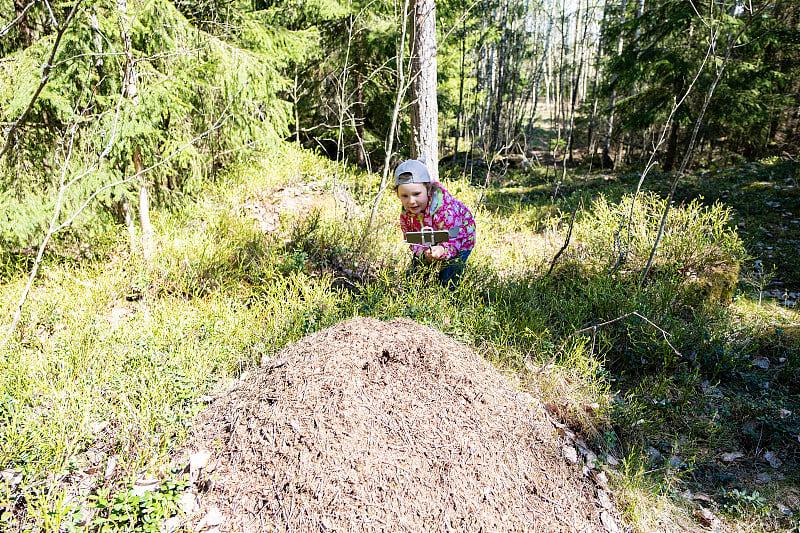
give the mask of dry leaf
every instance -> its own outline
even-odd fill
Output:
[[[115,454],[114,456],[110,456],[107,460],[106,466],[104,474],[104,478],[107,479],[111,478],[115,470],[118,458]]]
[[[198,509],[198,505],[197,498],[196,494],[190,491],[187,491],[182,494],[178,501],[178,506],[184,513],[188,515],[194,513]]]
[[[141,479],[135,482],[133,486],[133,492],[138,496],[144,496],[148,492],[152,492],[156,490],[160,487],[161,483],[159,479],[149,478],[151,479]]]
[[[4,482],[11,488],[13,488],[20,484],[22,480],[22,472],[17,470],[11,469],[6,469],[1,471],[0,472],[0,478]]]
[[[205,468],[211,455],[211,452],[204,450],[202,450],[197,452],[190,455],[190,472],[194,474],[201,469]]]
[[[710,527],[719,521],[712,512],[707,509],[703,508],[694,511],[693,515],[696,520],[702,525],[706,527]]]
[[[727,462],[732,462],[736,460],[745,456],[745,454],[741,452],[731,452],[727,453],[723,453],[721,457],[722,461]]]
[[[764,454],[764,457],[768,462],[772,468],[779,468],[783,463],[773,451],[769,451]]]
[[[110,425],[108,421],[104,421],[100,422],[93,422],[89,424],[89,429],[95,436],[103,431]]]
[[[218,507],[215,506],[210,509],[210,511],[202,518],[197,527],[198,530],[213,528],[223,523],[224,518]]]
[[[600,489],[597,494],[598,501],[602,507],[609,510],[613,509],[613,505],[609,497],[606,492]]]
[[[713,499],[709,496],[703,493],[698,492],[698,493],[693,494],[691,499],[698,501],[702,501],[710,503],[714,502],[713,501]]]

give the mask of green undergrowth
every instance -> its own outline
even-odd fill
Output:
[[[655,193],[631,198],[635,180],[603,178],[606,189],[581,188],[578,174],[561,185],[534,173],[497,179],[487,192],[462,180],[444,183],[475,212],[480,236],[459,289],[449,293],[424,276],[406,276],[407,253],[394,223],[399,205],[391,194],[383,195],[372,231],[364,232],[379,178],[285,147],[259,162],[233,169],[212,189],[178,209],[153,214],[158,251],[150,262],[131,250],[123,227],[93,260],[76,263],[53,258],[44,267],[24,309],[20,328],[0,357],[0,522],[6,530],[144,530],[176,513],[183,480],[170,456],[213,388],[261,363],[303,336],[355,316],[411,318],[469,344],[515,379],[585,437],[609,470],[619,504],[635,529],[671,531],[669,524],[700,528],[691,513],[704,506],[733,527],[746,522],[763,531],[795,526],[800,505],[789,488],[796,482],[800,407],[797,402],[800,356],[797,312],[754,298],[752,286],[736,284],[740,266],[750,259],[730,223],[731,209],[724,203],[687,202],[674,207],[649,275],[641,280],[665,202]],[[302,211],[285,207],[275,228],[265,231],[259,223],[269,214],[252,206],[278,205],[279,193],[288,186],[309,203]],[[24,276],[10,267],[0,286],[0,306],[7,314],[24,286]],[[144,479],[164,480],[157,492],[140,497],[133,489]],[[733,462],[720,459],[725,452],[742,453]],[[568,233],[571,241],[554,263]]]

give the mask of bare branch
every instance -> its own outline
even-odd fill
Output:
[[[547,273],[544,277],[549,277],[551,274],[557,261],[569,245],[570,240],[574,224],[575,218],[581,204],[577,203],[571,215],[569,227],[568,232],[563,245],[559,251],[557,252],[552,261]]]
[[[660,223],[658,233],[646,265],[641,275],[638,286],[641,289],[652,266],[658,247],[663,236],[667,219],[678,183],[685,173],[689,161],[693,154],[697,135],[715,90],[733,51],[733,45],[745,31],[748,25],[744,24],[735,36],[728,35],[726,53],[721,64],[716,70],[716,75],[707,93],[699,116],[696,121],[690,142],[680,168],[673,180]],[[717,36],[712,33],[711,46],[715,46]],[[766,10],[766,4],[761,8]]]
[[[614,241],[619,245],[619,253],[615,262],[611,269],[612,272],[616,271],[622,264],[625,258],[626,252],[620,244],[622,231],[627,226],[628,234],[630,237],[632,219],[636,201],[641,191],[641,188],[648,174],[658,163],[655,158],[661,146],[666,141],[667,132],[675,114],[693,90],[704,69],[707,62],[713,51],[713,47],[709,46],[706,54],[695,76],[679,101],[674,104],[666,120],[659,139],[651,152],[649,159],[641,176],[637,184],[637,188],[632,197],[630,210],[627,219],[623,219],[617,232],[614,237]]]
[[[408,88],[403,67],[403,54],[404,56],[408,12],[409,10],[409,0],[404,0],[401,18],[402,22],[401,27],[400,43],[397,49],[397,62],[398,68],[397,89],[392,117],[386,140],[385,159],[379,189],[374,199],[369,219],[365,228],[361,242],[361,246],[364,245],[373,225],[379,203],[385,190],[388,186],[388,177],[390,164],[393,153],[393,147],[395,131],[402,104],[403,99]]]
[[[39,0],[33,0],[23,8],[23,10],[5,27],[0,30],[0,37],[2,37],[17,23],[26,15],[27,11],[35,5]]]
[[[568,341],[578,335],[591,331],[594,338],[598,329],[626,319],[632,316],[636,316],[660,332],[661,332],[665,342],[679,358],[683,355],[671,344],[668,338],[671,335],[663,329],[644,316],[637,312],[633,311],[622,315],[614,319],[578,330],[567,336],[554,354],[550,358],[547,363],[541,366],[538,372],[539,373],[552,364],[562,352]]]

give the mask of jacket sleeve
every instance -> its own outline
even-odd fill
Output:
[[[412,219],[404,214],[400,214],[400,226],[403,233],[404,240],[407,232],[412,231],[417,231],[414,226]],[[421,255],[425,249],[422,245],[414,244],[409,244],[409,248],[414,255]]]
[[[443,211],[440,225],[441,229],[448,229],[454,227],[459,227],[459,232],[457,236],[441,244],[444,248],[446,253],[444,259],[451,259],[463,251],[470,250],[474,247],[475,239],[475,222],[469,210],[460,202],[454,199],[441,207]]]

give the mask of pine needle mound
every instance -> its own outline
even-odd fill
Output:
[[[562,458],[561,447],[543,409],[470,349],[441,333],[405,318],[388,322],[358,317],[316,333],[293,344],[215,399],[197,418],[189,448],[213,453],[204,475],[211,481],[200,497],[201,517],[217,507],[224,518],[219,525],[221,531],[565,531],[604,531],[592,482]]]

